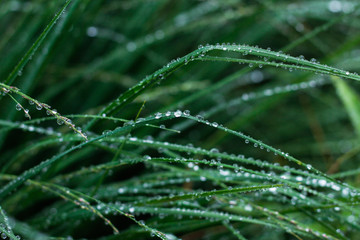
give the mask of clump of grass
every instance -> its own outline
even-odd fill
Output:
[[[252,2],[219,0],[194,2],[178,1],[90,1],[70,0],[63,2],[33,0],[24,2],[8,0],[2,3],[0,14],[3,36],[0,40],[1,63],[0,76],[0,236],[4,239],[190,239],[356,239],[359,233],[359,132],[358,42],[356,17],[359,13],[357,3],[337,1],[301,1],[294,3],[283,1]]]

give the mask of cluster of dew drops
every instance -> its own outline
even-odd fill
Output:
[[[41,110],[45,108],[46,110],[46,114],[55,117],[58,125],[62,125],[64,124],[66,125],[73,130],[74,130],[74,132],[78,134],[86,140],[88,140],[86,134],[81,131],[83,130],[79,127],[76,127],[69,118],[62,116],[58,113],[56,109],[51,109],[51,106],[47,105],[47,104],[34,101],[25,97],[24,98],[28,100],[29,105],[35,105],[36,109],[40,111]],[[28,119],[32,119],[29,113],[29,109],[24,108],[20,103],[17,103],[15,107],[16,111],[24,111],[25,115]],[[3,95],[7,94],[11,91],[10,90],[6,88],[1,88]],[[17,91],[19,91],[19,89],[15,88]]]
[[[3,223],[0,223],[0,226],[3,230],[4,228],[7,232],[11,232],[9,228]],[[4,232],[1,232],[0,230],[0,235],[1,239],[8,239],[8,235]],[[15,236],[17,240],[19,240],[22,238],[18,235]]]
[[[262,58],[264,62],[267,62],[271,65],[282,68],[291,72],[296,68],[303,63],[309,63],[317,65],[321,64],[315,58],[311,58],[311,60],[306,60],[303,55],[297,56],[299,57],[294,57],[281,51],[272,51],[270,47],[264,49],[257,46],[252,46],[233,43],[216,43],[215,45],[211,45],[207,44],[205,46],[201,45],[198,46],[198,50],[201,52],[196,56],[192,55],[191,58],[185,58],[185,65],[188,61],[192,61],[196,59],[201,59],[208,51],[215,50],[232,51],[237,52],[241,52],[245,56],[250,54],[254,54],[258,57]],[[356,73],[351,73],[347,71],[332,68],[326,65],[321,65],[329,68],[328,70],[332,71],[336,74],[344,74],[348,76],[353,75],[359,75]],[[262,69],[263,65],[261,62],[257,64],[252,62],[248,64],[251,68],[256,66]],[[271,58],[287,62],[291,60],[289,63],[277,62],[273,60],[271,62]],[[243,62],[239,58],[239,64],[243,64],[247,62]],[[262,52],[265,56],[260,56]],[[317,71],[314,72],[317,74]]]

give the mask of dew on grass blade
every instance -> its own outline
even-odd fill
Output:
[[[174,112],[174,116],[177,117],[181,117],[182,116],[182,112],[179,110],[178,110]]]
[[[58,118],[57,120],[57,124],[60,125],[64,124],[64,121],[62,119]]]
[[[96,37],[98,34],[98,28],[94,27],[95,26],[91,26],[87,28],[87,35],[90,37]]]

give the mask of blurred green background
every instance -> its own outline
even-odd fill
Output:
[[[318,1],[162,0],[73,0],[58,20],[28,63],[11,84],[30,96],[49,105],[63,115],[73,114],[96,115],[109,103],[145,78],[169,63],[207,44],[241,44],[260,47],[353,72],[359,71],[360,21],[357,1]],[[149,86],[136,98],[114,113],[114,117],[130,120],[147,117],[158,112],[188,110],[193,116],[202,115],[211,121],[243,133],[293,156],[325,173],[333,174],[359,168],[359,122],[360,110],[357,93],[360,87],[358,82],[316,73],[258,65],[248,65],[225,62],[191,61],[162,78],[161,83]],[[16,111],[14,101],[5,95],[0,101],[0,159],[1,173],[17,175],[72,146],[61,138],[72,132],[65,126],[58,126],[55,121],[40,122],[37,126],[44,130],[45,134],[16,127],[9,129],[9,123],[20,123],[26,120],[22,111]],[[96,239],[145,239],[149,236],[136,229],[131,232],[132,222],[122,217],[111,217],[115,224],[125,235],[110,237],[112,230],[100,221],[83,220],[80,213],[70,221],[75,224],[62,223],[57,227],[49,220],[50,227],[46,227],[45,215],[52,211],[67,214],[74,210],[59,198],[44,196],[37,190],[21,189],[0,203],[11,216],[51,236]],[[63,0],[39,0],[23,1],[1,0],[0,5],[0,81],[4,82],[16,65],[65,3]],[[258,159],[275,165],[297,167],[281,157],[218,129],[184,119],[175,119],[161,122],[157,127],[142,127],[131,131],[131,137],[174,143]],[[52,166],[36,179],[50,182],[63,175],[88,167],[136,156],[202,158],[194,153],[171,153],[162,147],[113,143],[95,144],[66,156],[63,161]],[[98,183],[98,191],[106,191],[108,186],[123,184],[131,189],[135,180],[146,182],[147,174],[157,171],[160,179],[165,181],[167,172],[178,172],[180,180],[189,177],[184,173],[159,166],[139,164],[114,170],[110,176],[103,177],[108,170],[59,184],[91,195]],[[170,220],[169,226],[161,219],[144,214],[151,224],[184,239],[242,239],[216,220]],[[293,218],[310,228],[327,233],[335,239],[356,239],[357,228],[346,223],[349,214],[321,215],[313,221],[326,225],[318,228],[308,221],[303,221],[302,210],[296,209]],[[282,226],[270,234],[271,229],[248,223],[236,225],[247,239],[296,239],[296,234],[291,234]],[[176,190],[187,190],[224,188],[215,181],[203,182],[179,180]],[[120,121],[98,120],[92,128],[84,131],[91,137],[123,125]],[[260,206],[281,210],[282,204],[267,196],[249,194],[246,198],[250,201],[257,199]],[[34,119],[46,117],[45,112],[37,110],[20,97],[16,97]],[[121,197],[119,201],[138,201],[157,194],[153,192]],[[216,209],[218,202],[208,204],[189,200],[189,206],[198,204],[200,209]],[[352,174],[343,181],[358,187],[360,179],[357,174]],[[242,58],[241,54],[218,51],[212,55]],[[75,124],[84,128],[89,119],[85,117],[73,118]],[[162,195],[171,194],[172,183],[164,185]],[[295,205],[288,196],[283,205],[291,208]],[[178,221],[184,221],[184,227],[176,231]],[[182,131],[180,133],[164,130],[164,127]],[[104,201],[118,199],[101,195]],[[316,234],[298,239],[317,238]],[[307,205],[299,200],[299,207]],[[336,231],[336,223],[343,226]],[[148,181],[156,182],[155,176]],[[53,138],[55,143],[46,143]],[[262,167],[253,167],[258,172]],[[32,148],[36,144],[42,145]]]

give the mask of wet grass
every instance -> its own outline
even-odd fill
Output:
[[[0,9],[0,54],[0,234],[3,239],[200,239],[356,239],[359,233],[359,136],[360,132],[358,34],[358,6],[356,2],[330,1],[264,1],[254,2],[231,0],[193,1],[144,1],[140,0],[108,1],[46,1],[40,0],[24,1],[4,0]]]

